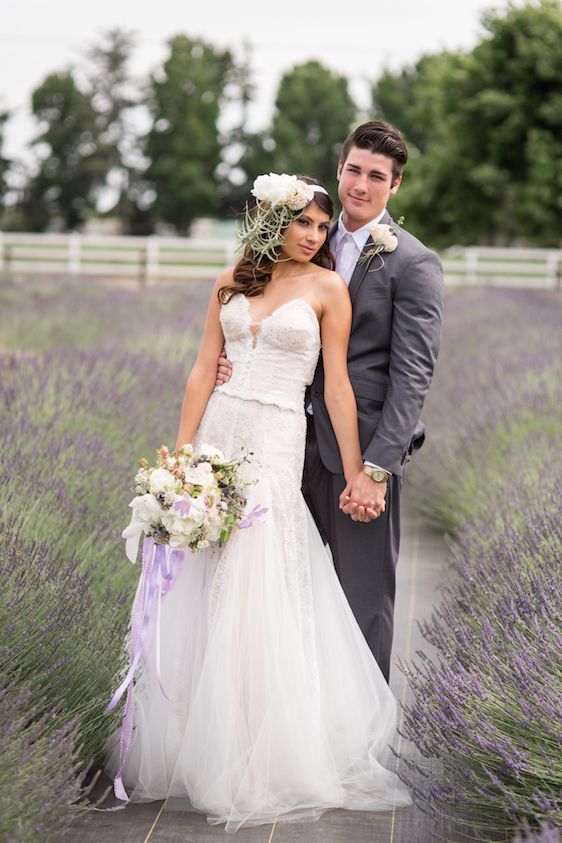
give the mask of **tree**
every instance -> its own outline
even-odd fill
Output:
[[[151,162],[146,172],[146,178],[153,184],[156,194],[153,210],[157,217],[172,224],[182,233],[187,233],[192,222],[197,217],[216,213],[218,194],[216,173],[224,144],[219,137],[218,122],[221,106],[225,98],[225,90],[234,64],[231,52],[219,50],[203,40],[178,34],[169,41],[170,53],[164,65],[162,74],[154,75],[151,80],[150,106],[153,122],[146,144],[146,153]]]
[[[6,175],[10,167],[10,161],[3,156],[2,152],[4,140],[4,128],[6,123],[10,116],[8,112],[0,112],[0,205],[2,204],[3,198],[7,189]]]
[[[129,66],[136,38],[132,33],[116,28],[103,33],[101,39],[90,48],[87,54],[89,65],[86,75],[87,85],[96,115],[98,154],[105,167],[105,178],[99,205],[108,205],[107,212],[120,218],[127,232],[150,227],[142,206],[145,198],[146,184],[141,174],[145,166],[137,123],[134,118],[134,111],[143,107],[138,92],[138,88],[131,76]]]
[[[239,212],[243,209],[248,197],[249,179],[243,164],[254,149],[256,134],[248,130],[249,108],[255,93],[251,63],[251,44],[245,41],[241,53],[235,57],[229,76],[229,82],[224,91],[231,109],[238,113],[232,126],[224,132],[223,140],[222,161],[216,171],[219,178],[219,211],[222,215],[231,216],[233,212]]]
[[[562,220],[562,56],[559,46],[562,40],[562,13],[556,0],[545,0],[520,6],[510,5],[505,13],[491,12],[483,17],[485,33],[479,44],[468,54],[445,53],[427,57],[394,77],[387,72],[374,87],[374,101],[382,115],[403,129],[413,148],[404,183],[393,203],[393,212],[405,214],[409,228],[439,247],[453,243],[535,243],[542,246],[559,245]]]
[[[96,126],[96,114],[90,97],[78,88],[71,71],[50,74],[32,94],[32,112],[41,123],[41,131],[32,143],[43,152],[37,173],[30,180],[24,194],[22,209],[27,225],[32,230],[43,230],[54,217],[59,219],[65,230],[72,230],[80,227],[95,206],[95,191],[103,182],[105,170],[98,153],[98,134]]]
[[[294,67],[282,77],[277,94],[271,131],[257,141],[252,152],[245,161],[246,170],[254,175],[269,169],[279,172],[300,173],[315,177],[324,182],[332,195],[336,194],[336,165],[342,143],[349,132],[357,111],[356,106],[349,93],[347,79],[334,73],[317,61],[313,60]]]

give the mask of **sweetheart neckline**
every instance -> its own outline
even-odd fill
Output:
[[[308,301],[300,297],[293,298],[283,303],[277,307],[266,316],[259,320],[253,320],[251,310],[249,298],[240,293],[245,302],[250,325],[262,325],[273,317],[277,312],[294,303],[299,303],[305,305],[312,313],[317,326],[319,327],[319,320],[315,310]]]

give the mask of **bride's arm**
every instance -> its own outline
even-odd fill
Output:
[[[331,272],[323,291],[321,328],[324,377],[324,399],[336,437],[343,465],[345,478],[348,484],[362,470],[363,462],[360,446],[355,396],[349,379],[347,367],[347,353],[351,323],[352,310],[348,291],[344,281]]]
[[[197,358],[188,378],[183,401],[179,429],[176,444],[176,449],[184,444],[192,442],[215,384],[218,358],[224,345],[224,337],[219,317],[220,307],[217,296],[218,291],[221,287],[232,283],[232,270],[227,270],[220,275],[215,283],[208,308],[202,341]]]

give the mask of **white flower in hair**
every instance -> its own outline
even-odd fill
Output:
[[[300,180],[294,175],[269,173],[259,176],[255,179],[251,193],[260,202],[267,202],[273,207],[280,205],[286,205],[292,210],[302,210],[314,197],[314,187]]]
[[[314,198],[316,191],[328,195],[325,188],[317,184],[308,184],[294,175],[269,173],[261,175],[255,179],[251,193],[257,201],[255,208],[246,207],[244,218],[239,234],[242,245],[250,248],[257,263],[264,259],[274,262],[279,260],[279,249],[283,244],[287,228],[298,215]]]

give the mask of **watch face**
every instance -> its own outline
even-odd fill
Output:
[[[374,470],[372,473],[372,478],[377,482],[381,482],[386,480],[387,476],[385,472],[381,470]]]

